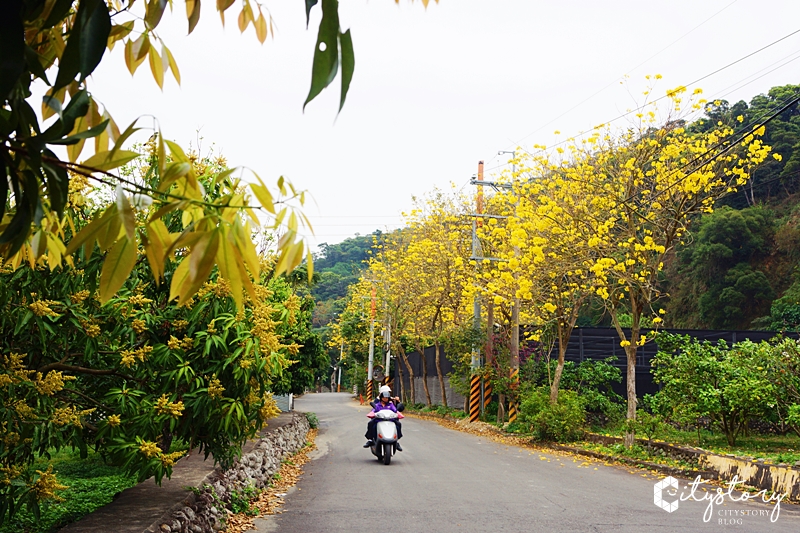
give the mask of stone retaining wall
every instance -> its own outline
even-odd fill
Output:
[[[294,412],[292,420],[287,424],[269,433],[265,437],[249,443],[243,450],[243,454],[230,469],[223,471],[219,467],[206,477],[194,492],[189,492],[185,500],[177,504],[144,532],[147,533],[210,533],[222,530],[226,504],[230,502],[231,492],[240,491],[249,486],[254,486],[259,489],[267,487],[272,477],[279,469],[284,458],[297,452],[305,445],[307,432],[310,428],[305,414]]]
[[[690,460],[697,463],[704,471],[698,472],[705,479],[714,478],[724,482],[733,480],[734,476],[748,486],[784,494],[789,500],[800,501],[800,462],[792,466],[785,464],[776,465],[761,459],[714,454],[702,449],[685,446],[678,446],[662,442],[652,441],[652,447],[659,450],[663,455],[680,460]],[[618,443],[623,442],[623,438],[594,434],[587,434],[587,440],[604,444]],[[637,439],[637,444],[647,445],[649,441],[642,439]]]

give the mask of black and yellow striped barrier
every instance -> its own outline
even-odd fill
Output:
[[[478,420],[480,415],[480,404],[481,400],[480,395],[480,388],[481,378],[477,375],[473,375],[471,378],[469,406],[469,416],[470,422],[474,422]]]
[[[509,412],[508,422],[512,423],[516,420],[518,412],[518,407],[515,400],[512,400],[509,405]],[[518,391],[519,385],[519,369],[512,369],[511,374],[511,387],[513,391]]]
[[[488,381],[484,381],[484,409],[488,408],[489,404],[491,403],[492,397],[492,387],[491,383],[487,380]]]
[[[371,379],[367,381],[366,391],[366,395],[368,399],[370,402],[374,399],[373,390],[373,382]]]

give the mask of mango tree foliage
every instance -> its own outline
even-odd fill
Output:
[[[160,481],[180,455],[169,448],[175,439],[213,455],[215,460],[228,465],[246,439],[254,435],[277,410],[269,392],[286,383],[285,371],[306,347],[295,341],[308,339],[297,326],[298,320],[310,320],[310,314],[283,278],[273,276],[276,258],[257,257],[253,271],[259,276],[245,292],[232,277],[225,277],[224,263],[212,269],[193,296],[175,303],[171,288],[194,256],[188,253],[188,246],[175,246],[160,264],[147,254],[146,226],[154,206],[131,209],[136,240],[129,240],[133,265],[112,295],[103,295],[103,277],[116,275],[100,245],[88,240],[75,250],[72,267],[31,261],[5,265],[0,275],[0,394],[2,398],[0,456],[1,518],[12,514],[24,503],[36,513],[40,500],[57,497],[58,480],[52,470],[32,472],[31,461],[60,447],[97,448],[140,479],[153,476]],[[95,213],[107,212],[128,196],[111,188],[91,188],[86,179],[74,178],[65,210],[79,236],[100,219]],[[224,171],[224,159],[199,158],[189,154],[193,169],[211,204],[242,188],[230,176],[218,179]],[[193,223],[191,211],[173,211],[159,219],[159,232],[168,239],[178,239],[185,226]],[[151,165],[129,170],[130,179],[147,184],[158,156],[149,154]]]
[[[124,47],[124,60],[132,75],[146,61],[156,83],[162,88],[168,74],[180,83],[179,66],[157,29],[170,2],[123,0],[8,0],[0,4],[0,216],[0,255],[16,268],[24,259],[34,263],[46,256],[48,264],[72,263],[71,254],[83,243],[97,239],[103,252],[108,252],[109,274],[101,277],[101,301],[108,301],[133,269],[133,251],[143,242],[157,277],[162,274],[159,264],[164,262],[171,244],[157,231],[161,218],[175,210],[183,211],[194,224],[180,236],[192,256],[176,284],[174,296],[185,302],[199,289],[216,263],[236,285],[252,285],[243,278],[259,279],[248,241],[247,224],[262,224],[273,230],[288,226],[279,243],[280,258],[274,271],[279,274],[299,264],[306,254],[303,242],[297,238],[298,215],[274,199],[275,194],[254,174],[251,189],[258,204],[246,204],[237,192],[215,203],[207,202],[185,150],[167,139],[156,127],[158,161],[152,186],[144,187],[113,171],[139,156],[124,145],[140,129],[135,122],[121,129],[108,111],[89,90],[89,78],[114,46]],[[65,214],[71,181],[76,175],[119,186],[130,194],[145,195],[158,207],[141,236],[135,231],[130,203],[123,195],[91,224],[77,245],[68,242],[74,222]],[[355,66],[351,33],[340,29],[337,0],[323,0],[307,105],[341,73],[340,110],[349,88]],[[241,33],[251,27],[261,43],[275,30],[267,8],[256,1],[242,0],[237,22]],[[200,0],[184,1],[189,34],[199,22],[201,7]],[[217,0],[216,7],[224,24],[234,0]],[[281,195],[297,193],[282,177],[276,184]],[[33,88],[48,86],[42,104],[33,101]],[[305,0],[307,20],[317,0]],[[92,139],[93,150],[85,150]]]

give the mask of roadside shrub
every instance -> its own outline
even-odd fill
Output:
[[[546,441],[563,442],[575,441],[582,437],[586,420],[586,415],[583,400],[578,393],[568,390],[560,391],[557,404],[551,404],[549,400],[549,390],[546,386],[531,390],[521,404],[520,409],[521,421],[529,425],[531,431],[537,439]]]
[[[319,424],[319,422],[318,418],[316,414],[312,412],[308,412],[307,414],[306,412],[306,417],[309,423],[310,428],[313,429],[317,429]]]

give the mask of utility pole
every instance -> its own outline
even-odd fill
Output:
[[[479,345],[475,343],[472,348],[469,406],[469,417],[471,422],[477,421],[483,411],[483,385],[480,373],[481,362]],[[477,228],[482,225],[482,220],[479,218],[483,212],[483,194],[484,162],[479,160],[478,167],[478,189],[476,197],[476,215],[472,223],[472,256],[476,261],[476,275],[480,271],[481,257],[480,245],[477,233]],[[473,302],[473,327],[476,333],[480,330],[480,299],[476,293]]]
[[[511,184],[484,181],[484,162],[479,160],[479,165],[477,179],[473,178],[470,183],[479,187],[476,198],[476,213],[472,214],[474,218],[472,226],[472,255],[470,259],[476,261],[476,276],[483,261],[504,261],[495,257],[487,257],[483,255],[477,233],[477,228],[481,227],[483,218],[505,219],[505,216],[487,214],[483,214],[484,206],[483,186],[490,186],[495,190],[512,188]],[[470,421],[476,421],[491,401],[492,389],[491,384],[483,380],[479,372],[481,367],[480,348],[476,345],[473,346],[471,363],[472,373],[470,384]],[[490,298],[487,304],[487,339],[484,364],[491,364],[493,345],[491,337],[493,333],[493,303]],[[473,304],[473,326],[476,331],[480,331],[480,301],[476,294]],[[497,154],[511,153],[515,156],[515,152],[501,152]]]
[[[519,387],[519,308],[520,302],[517,294],[517,290],[519,286],[518,279],[519,275],[516,271],[514,274],[514,296],[512,300],[512,309],[511,316],[512,326],[510,347],[511,379],[511,387],[515,394],[509,405],[509,424],[516,420],[518,411],[517,398]],[[516,176],[515,151],[499,151],[497,155],[504,154],[512,154],[512,182]],[[515,246],[514,251],[515,258],[519,258],[519,247]]]
[[[373,398],[373,382],[374,360],[374,326],[376,301],[375,303],[376,295],[376,289],[373,284],[371,294],[371,309],[370,332],[370,337],[368,361],[367,384],[367,396],[371,402]]]
[[[384,335],[385,347],[386,354],[385,355],[384,381],[383,384],[386,385],[390,385],[391,379],[390,375],[391,353],[391,318],[388,314],[388,303],[387,305],[387,327]]]
[[[343,358],[344,358],[343,353],[343,348],[344,342],[342,339],[340,347],[340,359],[338,365],[338,375],[337,388],[337,392],[341,392],[341,381],[342,367],[341,369]]]

